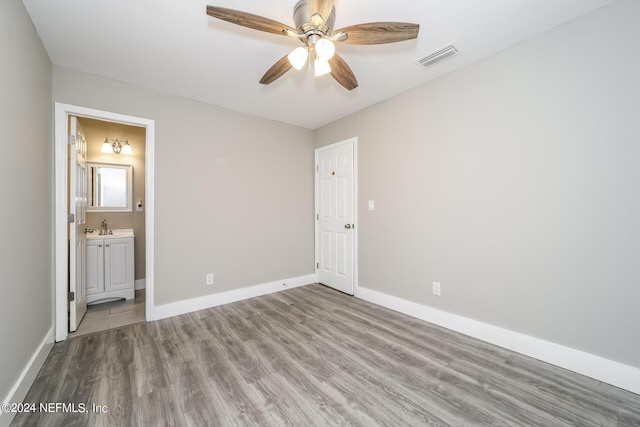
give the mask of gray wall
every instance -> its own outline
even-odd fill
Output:
[[[640,267],[640,117],[640,58],[638,54],[640,2],[630,0],[618,2],[504,52],[315,131],[315,142],[317,147],[355,136],[359,137],[359,285],[368,288],[629,364],[640,368]],[[442,297],[431,294],[432,281],[442,282]],[[376,211],[366,210],[369,199],[376,201]]]
[[[313,136],[311,131],[242,114],[179,97],[60,67],[53,66],[53,92],[55,101],[153,119],[156,124],[155,177],[155,303],[163,304],[214,293],[313,273]],[[215,272],[215,286],[205,286],[205,274]]]
[[[2,153],[0,157],[0,223],[2,227],[0,242],[0,380],[0,401],[5,398],[52,325],[52,214],[52,147],[51,64],[20,0],[5,0],[0,2],[0,126],[2,132]]]

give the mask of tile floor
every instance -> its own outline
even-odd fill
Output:
[[[119,301],[90,305],[87,307],[87,311],[78,328],[75,332],[69,334],[69,338],[91,334],[145,321],[145,289],[140,290],[136,290],[135,299],[124,301]]]

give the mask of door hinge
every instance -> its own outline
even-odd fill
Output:
[[[316,214],[316,220],[319,220],[319,214]]]
[[[319,269],[319,262],[317,262],[316,265],[316,269]]]
[[[76,140],[75,135],[69,135],[68,140],[68,144],[71,145],[75,145]]]
[[[316,172],[319,172],[319,165],[316,165]]]
[[[68,301],[71,302],[75,301],[75,292],[69,292],[68,295]]]
[[[70,223],[74,223],[75,221],[75,214],[73,213],[69,213],[68,216],[68,222]]]

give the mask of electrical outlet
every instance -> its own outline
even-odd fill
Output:
[[[214,274],[212,273],[208,273],[206,276],[206,285],[213,285],[214,283]]]
[[[433,286],[432,291],[433,295],[440,296],[441,296],[441,284],[438,282],[433,282]]]

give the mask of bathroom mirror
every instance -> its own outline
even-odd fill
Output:
[[[97,163],[87,163],[88,189],[88,196],[87,211],[98,212],[107,212],[132,211],[132,165],[124,165]]]

